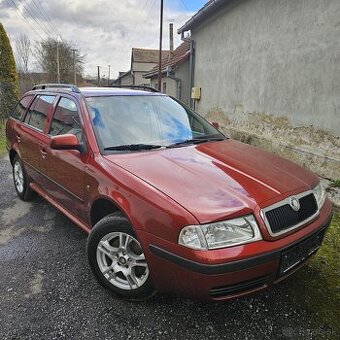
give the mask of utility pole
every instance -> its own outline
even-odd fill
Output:
[[[158,78],[158,90],[161,91],[161,71],[162,53],[162,41],[163,23],[163,0],[161,0],[160,15],[160,28],[159,47],[159,59]]]
[[[57,83],[60,83],[60,69],[59,54],[59,36],[57,39],[57,54],[56,52],[57,56]]]
[[[74,75],[74,84],[77,85],[76,69],[76,64],[75,55],[76,49],[72,49],[73,55],[73,59]]]
[[[107,84],[109,87],[110,83],[110,69],[111,65],[108,65],[108,77]]]
[[[97,66],[97,79],[98,87],[100,87],[100,66]]]

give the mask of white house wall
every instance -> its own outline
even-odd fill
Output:
[[[244,130],[258,138],[267,138],[296,149],[300,148],[315,156],[320,155],[328,168],[327,158],[334,163],[330,165],[331,170],[320,170],[317,165],[310,165],[320,173],[340,178],[340,110],[340,0],[238,0],[232,1],[222,11],[197,28],[192,28],[192,38],[195,43],[194,85],[202,88],[202,99],[196,103],[196,108],[200,114],[213,116],[225,125],[237,130]],[[299,154],[296,158],[301,161]]]

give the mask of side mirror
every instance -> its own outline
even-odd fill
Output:
[[[211,123],[215,128],[219,130],[220,128],[220,124],[217,122],[211,122]]]
[[[75,135],[71,134],[67,134],[63,135],[59,135],[51,137],[51,141],[50,145],[51,149],[60,150],[78,150],[80,149],[80,145],[78,139]]]

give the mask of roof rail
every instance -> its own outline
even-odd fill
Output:
[[[104,86],[102,87],[109,88],[125,88],[136,89],[148,91],[153,92],[158,92],[160,91],[151,86],[143,85],[136,85],[130,84],[132,85],[112,85]]]
[[[42,90],[52,88],[56,89],[69,90],[73,92],[80,93],[80,92],[79,88],[75,85],[70,84],[54,83],[45,83],[43,84],[38,84],[33,86],[32,90]]]

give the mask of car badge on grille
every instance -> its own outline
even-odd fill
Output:
[[[295,211],[299,211],[300,207],[300,203],[298,199],[295,197],[291,197],[290,199],[290,203],[289,201],[291,208]]]

